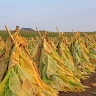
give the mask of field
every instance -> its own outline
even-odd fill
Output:
[[[20,35],[26,38],[33,37],[35,37],[39,35],[37,31],[33,32],[35,31],[20,31]],[[6,41],[6,37],[7,39],[9,35],[7,31],[0,31],[0,36],[2,36]],[[49,32],[48,36],[51,37],[57,37],[58,36],[58,32]],[[64,32],[66,36],[73,36],[73,33],[71,32]],[[96,32],[86,32],[84,33],[88,33],[92,35],[92,34],[96,34]],[[84,35],[82,31],[81,34],[82,35]],[[41,32],[42,35],[44,32]],[[12,32],[11,32],[12,34],[14,33]]]
[[[18,30],[17,30],[15,35],[12,31],[9,39],[6,39],[10,36],[9,35],[7,31],[0,31],[0,36],[2,37],[0,41],[0,96],[14,96],[12,95],[21,96],[31,96],[31,94],[37,94],[33,96],[57,96],[58,91],[59,92],[59,96],[92,96],[96,95],[96,33],[94,32],[73,32],[75,33],[69,32],[64,32],[64,34],[63,34],[56,32],[50,32],[46,33],[41,31],[39,35],[38,32],[24,31],[20,31],[18,36]],[[49,85],[50,87],[46,86]],[[18,91],[21,90],[20,92]]]

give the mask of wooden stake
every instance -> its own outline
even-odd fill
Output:
[[[71,29],[73,34],[74,36],[74,31],[75,30]]]
[[[36,26],[36,30],[39,34],[41,38],[42,39],[44,38],[42,37],[40,32],[39,31],[37,27]]]
[[[6,25],[5,26],[5,27],[9,34],[12,40],[13,42],[14,40],[14,39],[11,34],[11,33]]]
[[[60,37],[60,32],[57,26],[56,29],[59,34]]]

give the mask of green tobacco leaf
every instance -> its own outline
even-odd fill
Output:
[[[66,82],[64,82],[64,80],[63,76],[57,75],[53,75],[52,80],[55,84],[54,83],[54,88],[57,89],[65,91],[67,90],[63,87],[65,87],[69,89],[70,89],[70,87],[68,83]],[[64,78],[66,79],[66,77]],[[67,80],[65,80],[65,81],[66,81]]]
[[[47,69],[46,73],[48,77],[49,77],[54,74],[55,74],[57,69],[56,66],[57,68],[56,63],[50,55],[46,54],[47,56],[46,57],[47,59],[47,63],[46,61],[47,65]]]
[[[29,80],[27,78],[31,79],[29,78],[31,77],[27,77],[30,75],[24,73],[27,73],[25,72],[24,71],[19,65],[18,63],[17,65],[15,65],[13,70],[12,71],[10,75],[9,82],[9,87],[13,94],[17,94],[17,96],[31,96],[31,93],[30,95],[28,91],[30,90],[25,88],[28,86],[27,85],[27,82],[29,85]],[[14,95],[9,95],[12,96]],[[27,90],[24,90],[25,89]]]
[[[9,87],[12,92],[16,94],[18,94],[20,92],[21,88],[21,83],[19,79],[18,80],[19,77],[18,76],[14,71],[13,69],[11,73],[10,72],[9,83]]]
[[[9,79],[5,86],[4,91],[5,89],[5,96],[12,96],[12,92],[9,87],[9,83],[8,85]]]
[[[5,87],[8,81],[8,79],[10,75],[11,69],[10,69],[6,75],[5,77],[0,84],[0,96],[4,96],[5,95],[5,91],[4,87]]]
[[[74,71],[74,67],[71,65],[69,60],[67,59],[64,61],[66,65],[70,70]]]

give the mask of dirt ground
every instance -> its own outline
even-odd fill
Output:
[[[93,93],[96,92],[96,71],[95,73],[91,73],[89,76],[91,77],[85,80],[81,81],[83,85],[84,85],[91,87],[85,90],[87,91],[83,92],[77,92],[71,93],[59,92],[59,96],[96,96],[96,94]]]

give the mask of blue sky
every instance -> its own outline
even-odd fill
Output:
[[[56,31],[56,26],[58,26],[59,30],[62,31],[71,31],[72,27],[74,30],[75,31],[96,31],[96,0],[0,0],[0,30],[5,29],[4,26],[5,25],[7,25],[11,31],[12,30],[16,28],[14,27],[17,25],[19,25],[21,29],[21,27],[26,27],[30,28],[35,29],[35,27],[38,27],[39,30],[43,30]]]

